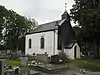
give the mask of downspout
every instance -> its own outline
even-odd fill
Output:
[[[53,51],[53,55],[55,55],[55,29],[54,31],[54,35],[53,39],[54,37],[54,41],[53,44],[54,42]]]

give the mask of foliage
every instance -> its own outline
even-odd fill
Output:
[[[20,49],[24,49],[22,48],[17,47],[20,46],[18,44],[22,42],[22,44],[24,44],[25,39],[24,38],[26,33],[29,33],[27,32],[32,31],[36,24],[36,21],[33,19],[29,19],[25,17],[18,14],[12,10],[7,10],[4,6],[0,6],[0,36],[1,36],[5,39],[2,39],[6,45],[4,46],[8,46],[9,49],[17,50]],[[21,46],[25,47],[23,45]]]
[[[7,54],[8,58],[7,59],[15,60],[19,60],[19,58],[20,56],[15,53],[11,53]]]
[[[81,33],[82,31],[80,27],[80,26],[75,25],[73,28],[75,32],[75,38],[79,43],[80,45],[81,43],[80,44],[81,41],[81,37],[82,37]]]
[[[99,41],[100,35],[99,36],[100,32],[100,24],[99,26],[100,22],[100,5],[99,7],[100,3],[99,0],[74,0],[75,2],[75,3],[70,11],[71,11],[71,16],[72,20],[76,23],[78,23],[78,24],[81,28],[81,42],[84,44],[85,48],[87,43],[88,43],[90,47],[89,48],[93,50],[95,55],[100,55],[98,54],[99,52],[98,53],[99,48],[98,50],[100,43],[99,44],[100,39]]]
[[[6,15],[8,10],[3,6],[0,6],[0,37],[2,36],[2,32],[5,22],[5,18],[6,16],[5,13]]]
[[[68,56],[63,52],[60,52],[59,55],[59,59],[62,60],[63,63],[70,61],[69,60]]]
[[[52,55],[50,59],[51,59],[50,63],[56,64],[60,64],[65,63],[69,61],[69,59],[65,53],[61,52],[60,51],[59,55]]]

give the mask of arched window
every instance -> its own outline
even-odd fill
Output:
[[[29,39],[29,48],[31,48],[31,39]]]
[[[44,37],[42,37],[40,41],[41,41],[40,44],[41,47],[39,48],[44,49]]]

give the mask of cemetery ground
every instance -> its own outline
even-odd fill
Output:
[[[65,65],[66,66],[69,68],[84,68],[91,71],[100,71],[100,59],[89,58],[85,58],[83,59],[69,60],[70,61],[64,64],[60,64],[63,66]],[[20,60],[18,60],[6,59],[5,63],[6,65],[10,65],[15,66],[13,65],[17,66],[20,66]],[[30,62],[32,61],[27,61]]]
[[[17,66],[20,66],[20,61],[18,60],[6,59],[5,62],[6,66],[7,65],[15,66],[13,65]]]
[[[54,65],[55,66],[52,65],[53,68],[54,66],[54,69],[49,68],[49,67],[40,67],[40,66],[38,67],[36,66],[35,68],[34,65],[27,66],[29,65],[25,66],[21,66],[20,64],[20,60],[18,59],[12,59],[8,58],[5,60],[5,64],[8,65],[15,66],[19,66],[20,70],[20,73],[26,73],[27,71],[27,74],[30,70],[30,73],[34,73],[36,73],[34,74],[32,75],[34,75],[37,74],[35,75],[74,75],[72,74],[79,75],[84,75],[79,71],[84,68],[87,70],[85,75],[100,74],[99,70],[100,72],[100,59],[96,59],[92,58],[88,57],[90,58],[85,57],[85,58],[73,60],[69,60],[68,62],[62,64]],[[32,57],[28,57],[28,63],[29,63],[35,58]],[[46,64],[48,63],[44,63],[44,65],[41,65],[44,66],[45,64],[48,65]],[[63,69],[61,68],[66,67]],[[48,71],[48,68],[50,69]],[[12,74],[10,75],[15,75],[13,74]],[[38,63],[37,65],[39,65]],[[60,65],[60,69],[59,67]],[[29,74],[30,75],[31,75],[31,74]]]
[[[73,73],[80,73],[80,69],[86,68],[84,69],[88,70],[87,73],[95,72],[98,71],[96,72],[100,71],[100,59],[90,58],[92,57],[86,57],[79,59],[74,60],[70,60],[65,63],[56,65],[52,65],[52,67],[48,67],[46,62],[47,61],[43,59],[47,59],[46,56],[42,55],[43,56],[39,55],[38,54],[37,61],[34,55],[32,56],[27,56],[28,60],[28,63],[31,63],[33,59],[34,60],[38,62],[38,61],[42,62],[39,60],[45,61],[42,66],[44,66],[45,66],[46,63],[46,66],[47,67],[41,67],[41,65],[38,64],[40,63],[36,64],[40,66],[38,66],[34,67],[34,64],[31,64],[29,67],[28,64],[25,68],[25,66],[21,66],[21,64],[20,57],[14,58],[13,56],[12,58],[8,57],[6,58],[5,63],[5,64],[9,66],[14,66],[12,67],[17,66],[19,66],[19,68],[21,72],[21,73],[26,72],[28,72],[30,70],[31,73],[40,73],[37,75],[41,74],[39,75],[62,75],[60,74],[65,75],[73,75]],[[86,75],[90,75],[92,74],[88,74]],[[15,69],[14,67],[13,69]],[[11,75],[13,75],[12,73]]]

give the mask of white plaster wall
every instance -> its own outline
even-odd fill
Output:
[[[74,59],[74,52],[73,48],[69,49],[65,49],[64,51],[69,59]]]
[[[52,55],[57,53],[57,34],[56,33],[54,33],[54,31],[49,31],[49,32],[35,33],[35,34],[29,34],[29,35],[26,35],[26,42],[25,42],[25,54],[30,54],[30,55],[33,54],[34,52],[38,54],[44,54],[46,51],[49,55]],[[45,43],[44,43],[44,49],[42,49],[40,48],[40,40],[42,35],[43,36],[44,35]],[[28,48],[28,40],[31,39],[32,42],[32,48],[31,49]],[[54,42],[54,38],[55,38],[55,42]],[[54,44],[54,43],[56,43]],[[55,36],[54,36],[55,35]],[[55,50],[55,51],[54,51]]]
[[[69,59],[75,59],[74,56],[74,47],[77,46],[76,53],[76,58],[80,58],[80,48],[78,44],[77,45],[77,41],[71,49],[66,49],[64,50]]]
[[[77,46],[77,48],[76,51],[77,49],[76,54],[76,58],[81,58],[80,55],[81,55],[80,48],[77,42],[76,42],[73,48],[74,51],[74,47]]]

